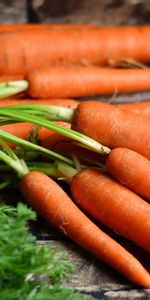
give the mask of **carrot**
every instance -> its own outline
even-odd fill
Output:
[[[148,90],[150,89],[150,69],[142,70],[144,69],[118,69],[102,68],[90,66],[89,67],[77,66],[73,66],[67,67],[63,66],[59,67],[53,66],[55,67],[46,67],[31,71],[26,78],[28,82],[29,86],[27,93],[30,97],[35,98],[72,98],[89,96],[94,95],[98,95],[118,93],[123,93],[139,91]]]
[[[104,145],[111,148],[124,147],[133,150],[150,159],[150,119],[142,115],[125,110],[121,109],[117,106],[96,101],[87,101],[80,103],[75,111],[72,126],[73,129],[78,131],[100,142]]]
[[[120,109],[124,109],[137,113],[139,113],[148,117],[150,117],[150,101],[145,101],[147,102],[141,102],[129,103],[116,104],[118,105]]]
[[[124,185],[136,193],[150,201],[150,175],[149,177],[150,171],[150,161],[141,155],[131,150],[124,148],[116,148],[111,151],[106,160],[106,165],[108,170],[112,175],[114,177],[118,180]]]
[[[22,177],[20,185],[20,189],[26,200],[45,220],[68,236],[80,246],[109,265],[132,281],[146,287],[150,288],[150,275],[134,257],[121,246],[102,231],[79,210],[64,191],[54,181],[44,174],[37,172],[30,172]]]
[[[85,169],[81,171],[73,178],[71,186],[71,191],[73,198],[78,205],[92,216],[97,220],[121,235],[132,241],[143,248],[150,253],[150,205],[141,198],[131,191],[119,183],[115,181],[107,175],[95,170],[89,169]]]
[[[147,41],[147,38],[149,34],[150,26],[139,26],[108,28],[109,27],[103,28],[99,27],[89,30],[89,26],[81,30],[62,30],[61,32],[58,30],[24,30],[0,33],[0,43],[1,47],[0,58],[0,74],[18,74],[25,75],[30,71],[36,68],[52,64],[59,64],[66,63],[86,65],[92,64],[101,65],[108,65],[109,60],[117,57],[118,60],[120,57],[131,58],[143,62],[150,62],[150,53]]]

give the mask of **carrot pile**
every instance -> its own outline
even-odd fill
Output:
[[[150,119],[150,102],[122,104],[109,104],[93,100],[92,97],[106,94],[110,95],[150,90],[150,70],[146,64],[150,64],[150,51],[148,41],[150,26],[113,28],[101,28],[90,25],[62,24],[58,25],[52,24],[12,24],[8,25],[0,24],[0,146],[0,169],[7,173],[8,178],[12,176],[11,169],[20,177],[18,186],[28,204],[50,224],[55,227],[87,251],[113,268],[131,281],[146,288],[150,288],[150,273],[135,256],[117,242],[117,233],[145,251],[150,253]],[[65,180],[70,188],[70,195],[67,194],[55,179]],[[116,233],[116,238],[111,237],[101,229],[101,223]],[[128,62],[133,62],[134,68],[129,67]],[[36,155],[33,162],[32,157],[36,150]],[[91,97],[88,101],[83,97]],[[31,150],[32,156],[27,157]],[[95,224],[98,220],[99,226]]]

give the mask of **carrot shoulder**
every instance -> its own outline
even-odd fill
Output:
[[[106,159],[106,165],[109,172],[119,181],[133,191],[143,197],[149,200],[150,202],[150,161],[146,158],[134,151],[124,148],[116,148],[111,151],[111,152]]]
[[[111,148],[124,147],[133,150],[150,159],[150,119],[142,115],[125,110],[121,109],[117,106],[104,103],[101,103],[97,101],[84,101],[77,106],[76,112],[74,116],[74,120],[72,126],[73,129],[78,131],[102,143],[102,144]]]
[[[92,216],[97,220],[121,235],[132,241],[143,248],[150,253],[150,205],[141,198],[131,191],[122,185],[111,178],[107,175],[95,170],[90,169],[86,169],[79,172],[74,178],[71,185],[71,191],[73,198],[78,205]]]
[[[22,193],[27,201],[40,215],[46,219],[48,223],[60,230],[74,241],[80,246],[118,271],[132,281],[145,287],[150,287],[150,276],[148,273],[136,259],[120,245],[103,232],[79,210],[66,193],[61,188],[57,183],[44,174],[37,172],[31,172],[22,177],[20,187]]]

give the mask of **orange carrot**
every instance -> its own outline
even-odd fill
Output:
[[[135,151],[150,159],[150,119],[142,115],[125,110],[119,108],[118,106],[99,102],[97,101],[87,101],[80,103],[77,107],[72,126],[73,129],[78,131],[92,138],[106,146],[110,148],[124,147]]]
[[[114,148],[108,156],[106,160],[106,165],[108,170],[112,175],[114,177],[118,180],[124,185],[136,193],[143,197],[148,199],[150,202],[150,161],[141,155],[131,150],[124,148]]]
[[[150,101],[145,101],[147,102],[141,102],[129,103],[116,104],[120,107],[118,108],[124,109],[137,113],[139,113],[148,117],[150,117]]]
[[[102,68],[91,66],[87,67],[79,66],[73,66],[67,67],[63,66],[59,67],[54,66],[52,67],[48,67],[40,68],[29,73],[26,79],[29,84],[29,88],[27,92],[30,97],[35,98],[69,98],[89,96],[94,95],[98,95],[130,92],[141,91],[150,89],[150,69],[142,70],[144,69],[118,69]]]
[[[150,205],[141,198],[131,191],[119,183],[116,182],[107,175],[95,170],[89,169],[84,169],[76,175],[73,179],[71,186],[71,191],[73,198],[78,205],[92,216],[97,220],[110,228],[121,235],[134,242],[138,245],[145,249],[146,251],[150,252]]]
[[[26,200],[45,220],[68,236],[80,246],[109,265],[132,281],[145,287],[150,288],[150,275],[136,259],[126,250],[102,231],[79,210],[66,193],[62,190],[60,186],[46,175],[39,172],[30,172],[23,176],[21,180],[20,189]]]
[[[41,30],[21,30],[10,32],[5,32],[0,34],[0,43],[1,47],[0,58],[0,74],[18,74],[25,75],[30,71],[36,68],[52,64],[57,64],[66,63],[87,65],[91,64],[102,65],[106,65],[112,59],[117,57],[118,60],[120,57],[131,58],[143,62],[150,62],[150,54],[148,40],[150,26],[138,26],[111,28],[105,27],[107,28],[96,27],[89,31],[89,26],[79,30],[72,29],[72,30],[47,30],[49,29]]]

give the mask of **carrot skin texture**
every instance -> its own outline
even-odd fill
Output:
[[[83,209],[100,222],[113,230],[123,236],[132,241],[143,248],[150,253],[150,205],[141,198],[131,191],[107,175],[92,169],[85,169],[78,173],[74,178],[71,185],[71,190],[72,196],[76,203]]]
[[[146,62],[150,62],[149,39],[149,34],[150,26],[135,26],[120,28],[107,28],[95,27],[95,29],[89,30],[89,27],[84,26],[79,30],[74,29],[70,30],[51,30],[47,29],[43,30],[23,30],[11,32],[5,32],[0,34],[0,43],[1,47],[0,60],[0,74],[18,74],[25,75],[30,71],[36,68],[52,64],[59,64],[66,63],[86,65],[92,64],[99,65],[107,65],[112,57],[119,59],[120,57],[131,58],[139,61]],[[144,47],[146,43],[148,47]]]
[[[125,109],[129,111],[136,112],[134,113],[139,113],[148,117],[150,117],[150,101],[145,101],[147,102],[141,102],[129,103],[123,104],[123,103],[118,105],[119,104],[117,104],[119,108],[121,109]]]
[[[29,84],[29,88],[27,92],[30,97],[35,98],[74,98],[87,96],[94,95],[101,95],[119,93],[123,93],[139,91],[148,90],[150,89],[150,69],[119,69],[103,68],[91,66],[87,67],[81,66],[69,66],[71,67],[60,66],[59,68],[55,66],[46,67],[37,69],[30,72],[26,78]]]
[[[106,159],[106,166],[110,174],[115,178],[121,183],[142,197],[147,198],[150,202],[150,161],[146,158],[134,151],[124,148],[116,148],[111,151],[111,152]]]
[[[114,148],[121,147],[127,148],[137,152],[146,157],[150,160],[150,119],[142,115],[124,110],[119,108],[118,106],[104,103],[101,103],[97,101],[84,101],[77,106],[76,112],[74,116],[74,120],[72,124],[72,129],[76,130],[92,138],[106,146],[112,149]]]
[[[67,194],[63,191],[59,185],[47,176],[38,172],[30,172],[21,179],[20,188],[22,193],[26,200],[33,209],[43,217],[44,217],[47,222],[63,232],[84,249],[114,268],[129,279],[148,288],[150,287],[150,276],[140,263],[128,252],[121,246],[98,228],[95,224],[86,217],[72,201]]]

